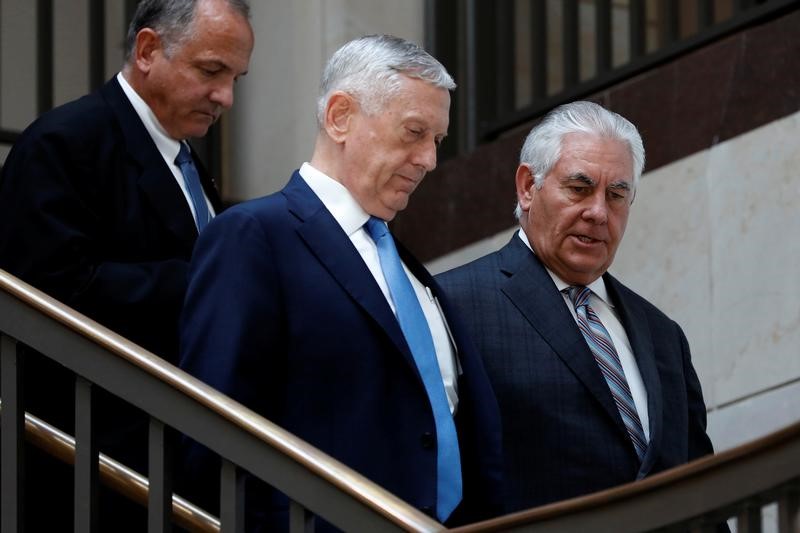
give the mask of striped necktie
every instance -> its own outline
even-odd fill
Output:
[[[395,308],[397,319],[414,359],[433,411],[437,440],[437,517],[443,523],[462,499],[462,482],[459,446],[454,421],[450,411],[429,326],[412,285],[404,270],[394,242],[384,221],[371,216],[365,225],[367,232],[376,244],[380,263]]]
[[[588,287],[574,286],[565,289],[574,305],[579,328],[589,346],[611,392],[613,398],[636,451],[641,462],[647,449],[647,443],[636,407],[618,355],[608,332],[594,311],[589,304],[589,298],[592,292]]]

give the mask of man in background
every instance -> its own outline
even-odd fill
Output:
[[[448,298],[465,319],[481,354],[499,403],[502,416],[508,511],[517,511],[630,482],[713,452],[706,430],[706,409],[685,336],[678,325],[607,272],[623,235],[644,163],[644,150],[640,134],[628,120],[591,102],[576,102],[553,109],[529,134],[522,149],[516,179],[520,230],[505,247],[476,261],[437,276]]]
[[[233,207],[212,222],[198,243],[193,259],[181,330],[181,367],[374,481],[416,507],[451,525],[490,516],[499,511],[499,423],[496,403],[478,356],[464,340],[461,327],[432,277],[414,257],[394,241],[386,225],[406,206],[410,196],[437,161],[437,148],[448,132],[451,78],[442,65],[418,46],[391,36],[367,36],[347,43],[332,56],[323,73],[317,111],[319,131],[311,161],[302,165],[281,192]],[[248,485],[247,529],[285,530],[287,498],[252,482]],[[218,475],[205,449],[193,446],[187,459],[187,476],[209,476],[187,484],[205,490]],[[208,506],[218,501],[217,492],[208,489],[199,499]]]
[[[247,72],[253,41],[248,5],[242,0],[144,0],[139,3],[128,32],[123,70],[97,91],[44,114],[24,131],[6,160],[0,180],[0,267],[173,363],[177,362],[178,320],[187,284],[188,263],[198,233],[222,207],[214,183],[186,142],[188,138],[203,136],[224,110],[232,106],[234,82]],[[72,378],[57,365],[28,350],[27,362],[26,408],[65,431],[72,431]],[[119,401],[96,400],[100,407],[98,437],[101,451],[146,473],[146,418]],[[35,508],[26,515],[31,520],[48,515]],[[56,499],[69,502],[68,492]]]

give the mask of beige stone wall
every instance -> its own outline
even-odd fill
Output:
[[[319,78],[325,61],[340,46],[352,38],[371,33],[390,33],[423,44],[424,32],[424,0],[305,0],[301,2],[252,2],[252,20],[256,36],[256,41],[249,74],[238,84],[236,96],[237,102],[230,114],[230,135],[228,149],[230,165],[225,195],[230,200],[249,199],[276,191],[286,183],[292,171],[310,158],[316,134],[315,110]]]

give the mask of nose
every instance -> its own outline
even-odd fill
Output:
[[[583,212],[582,215],[585,220],[598,224],[605,224],[608,219],[608,204],[605,196],[604,191],[599,190],[594,194],[585,200],[587,203]]]
[[[437,164],[437,144],[432,140],[431,142],[427,142],[421,145],[418,150],[413,164],[424,168],[427,173],[435,169]]]
[[[211,101],[225,109],[229,109],[233,105],[234,97],[233,93],[234,85],[232,81],[228,82],[227,81],[222,83],[213,90],[210,96]]]

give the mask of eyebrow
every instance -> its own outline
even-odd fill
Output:
[[[611,189],[619,189],[628,191],[631,190],[631,186],[629,182],[623,180],[619,180],[614,182],[610,184],[608,188]]]
[[[574,181],[578,181],[588,186],[594,187],[596,184],[595,180],[584,174],[580,172],[572,174],[565,177],[560,180],[564,183]]]
[[[248,69],[240,73],[236,73],[234,69],[229,65],[223,61],[219,59],[215,58],[210,58],[208,59],[198,59],[197,64],[205,66],[215,66],[223,70],[229,71],[234,73],[236,77],[241,77],[247,75]]]
[[[590,177],[580,172],[570,175],[569,175],[562,179],[562,182],[565,183],[573,181],[577,181],[592,187],[596,186],[596,181]],[[624,180],[618,180],[612,183],[607,187],[610,189],[630,191],[631,187],[630,183]]]

